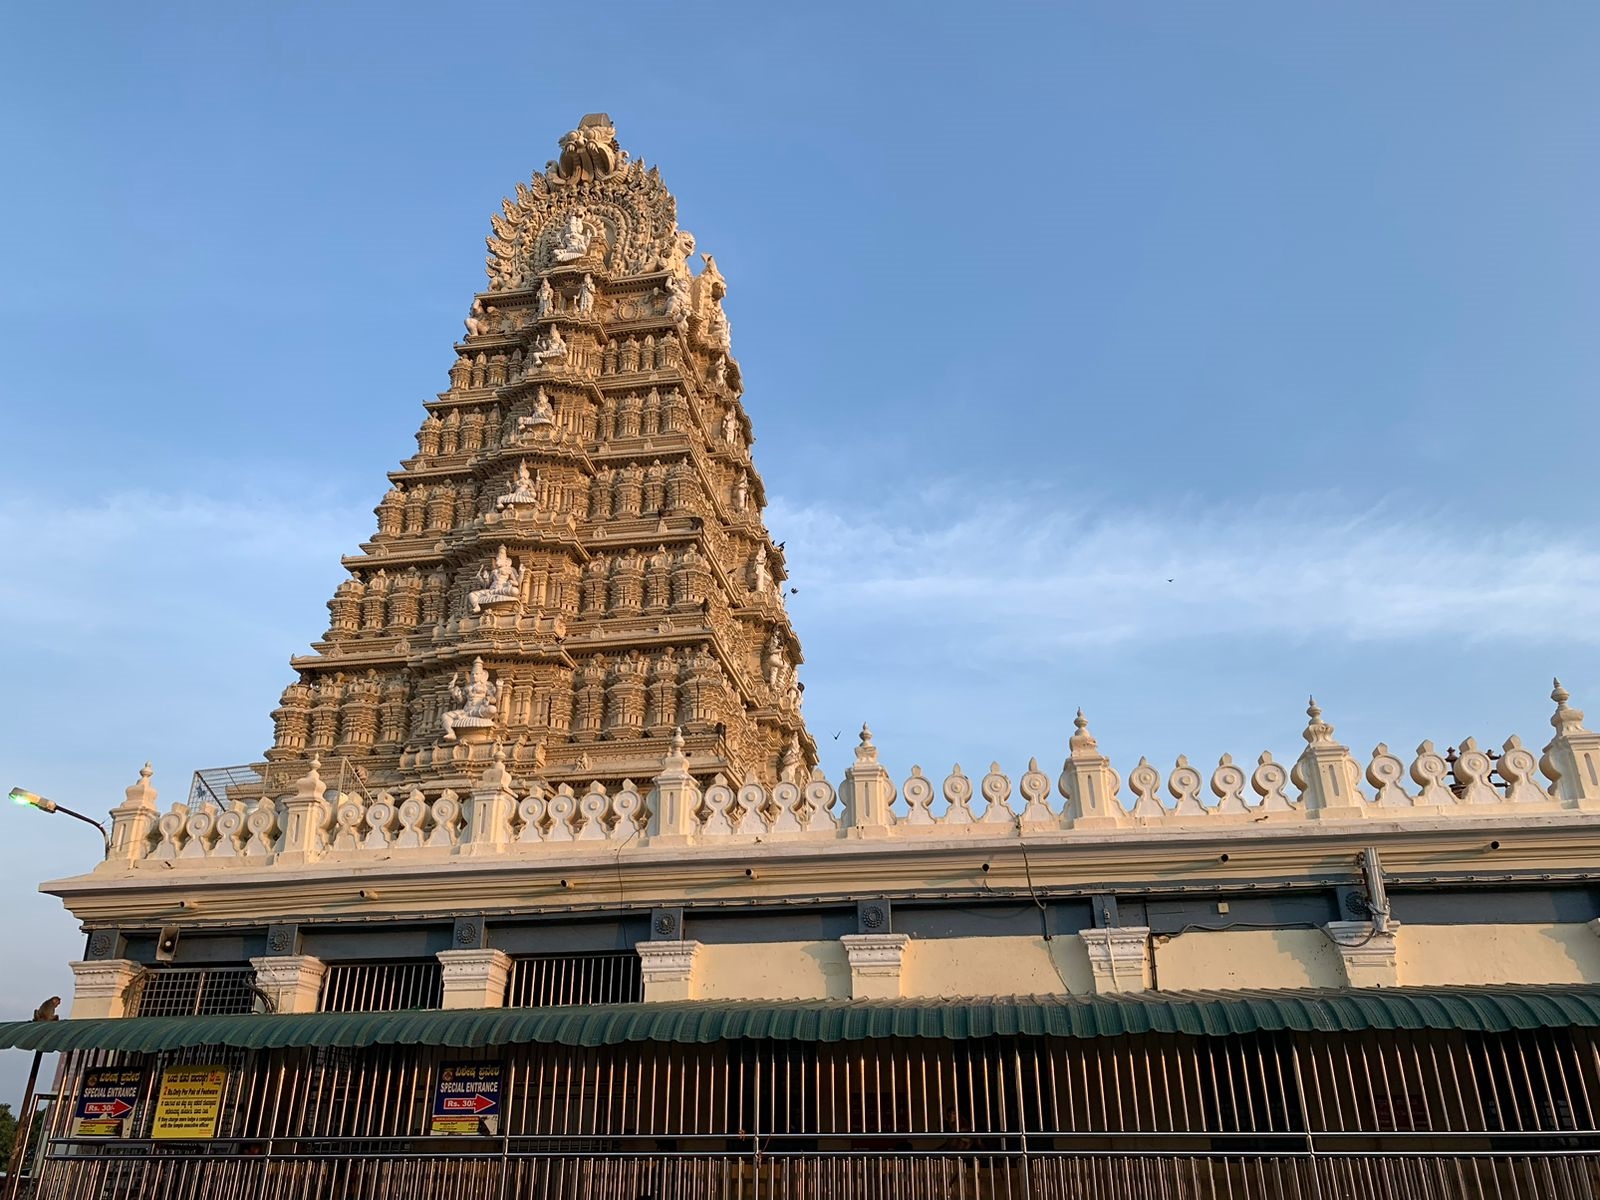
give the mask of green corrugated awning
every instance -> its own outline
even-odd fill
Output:
[[[711,1001],[539,1008],[96,1019],[0,1024],[0,1047],[50,1051],[93,1049],[150,1052],[202,1046],[273,1048],[406,1044],[466,1048],[529,1044],[596,1046],[641,1042],[707,1043],[738,1039],[825,1042],[901,1037],[959,1040],[1015,1035],[1082,1038],[1158,1033],[1218,1036],[1272,1031],[1456,1030],[1493,1033],[1541,1028],[1600,1027],[1600,986],[1197,992],[1149,992],[1114,995],[849,1001]]]

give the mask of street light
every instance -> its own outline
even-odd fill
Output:
[[[19,787],[13,787],[9,794],[11,800],[19,805],[31,807],[48,814],[61,813],[93,826],[101,833],[107,854],[112,843],[109,833],[103,824],[86,815],[66,807],[46,797]]]

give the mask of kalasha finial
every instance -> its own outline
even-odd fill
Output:
[[[1308,705],[1306,710],[1308,721],[1302,736],[1308,744],[1326,743],[1330,741],[1335,728],[1322,720],[1322,711],[1316,702],[1314,696],[1308,696]]]
[[[867,724],[863,723],[859,737],[860,744],[864,749],[873,747],[872,734]]]
[[[141,781],[147,783],[153,775],[153,767],[151,762],[147,761],[139,771],[139,776]]]
[[[675,728],[670,743],[671,752],[676,755],[682,755],[685,745],[685,741],[681,726]]]
[[[1550,720],[1550,725],[1560,734],[1576,732],[1582,730],[1584,717],[1583,711],[1569,706],[1570,693],[1563,687],[1558,679],[1554,679],[1551,698],[1556,704],[1556,709]]]
[[[1080,706],[1077,710],[1073,723],[1075,731],[1069,739],[1070,754],[1075,755],[1082,753],[1087,754],[1097,751],[1097,744],[1093,736],[1089,731],[1086,717]]]

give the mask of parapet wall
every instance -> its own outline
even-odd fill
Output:
[[[1031,842],[1070,842],[1075,834],[1230,829],[1250,838],[1271,837],[1304,825],[1349,826],[1384,818],[1414,823],[1513,822],[1540,814],[1600,813],[1600,736],[1589,731],[1557,682],[1553,737],[1538,760],[1514,735],[1495,753],[1467,739],[1448,760],[1425,741],[1407,763],[1381,743],[1362,767],[1312,702],[1301,757],[1287,768],[1264,752],[1248,771],[1225,754],[1208,777],[1182,757],[1166,775],[1143,759],[1123,776],[1101,753],[1080,711],[1067,758],[1055,783],[1033,762],[1015,783],[995,765],[976,782],[957,766],[937,785],[916,767],[896,790],[865,728],[853,764],[836,787],[820,771],[773,785],[699,779],[676,737],[657,775],[643,785],[592,786],[586,791],[512,778],[500,754],[472,791],[352,794],[327,787],[315,759],[290,794],[251,802],[157,805],[148,767],[113,815],[111,848],[98,873],[145,869],[253,868],[383,860],[392,865],[457,857],[616,853],[620,848],[762,844],[767,854],[853,839],[1027,838]]]

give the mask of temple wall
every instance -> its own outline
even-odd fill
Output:
[[[851,975],[844,947],[835,941],[702,945],[695,964],[692,997],[707,1000],[748,999],[753,1000],[850,998]]]
[[[1400,986],[1438,986],[1517,983],[1538,984],[1600,983],[1600,937],[1585,924],[1540,925],[1405,926],[1396,938]],[[1005,936],[910,939],[904,947],[898,995],[909,997],[999,995],[1089,994],[1097,990],[1082,937],[1067,935],[1052,938]],[[1152,939],[1156,986],[1162,991],[1313,988],[1345,988],[1348,984],[1340,954],[1327,934],[1317,929],[1194,931],[1180,937]],[[700,999],[806,999],[849,998],[853,984],[843,945],[830,941],[703,945],[694,968],[693,996]],[[1130,975],[1122,986],[1131,991],[1136,981]]]
[[[1163,990],[1262,988],[1333,988],[1346,986],[1340,954],[1321,930],[1284,929],[1280,930],[1238,930],[1215,932],[1191,932],[1179,937],[1154,939],[1153,952],[1157,984]]]
[[[970,995],[976,986],[989,995],[1055,994],[1066,990],[1076,994],[1093,991],[1093,979],[1082,938],[1067,934],[1046,942],[1040,937],[999,936],[968,938],[912,939],[905,948],[901,979],[903,996],[947,996]]]
[[[1398,941],[1400,980],[1406,986],[1503,983],[1509,980],[1524,984],[1575,984],[1600,982],[1600,937],[1590,924],[1455,925],[1402,927]]]

